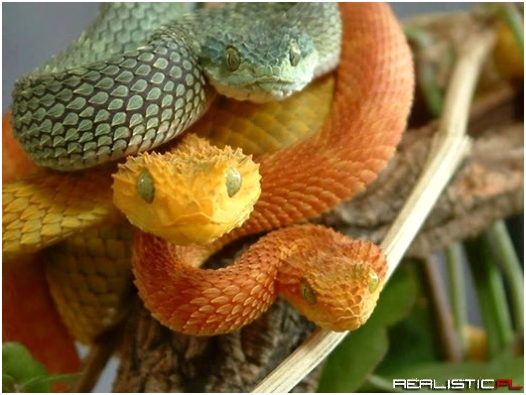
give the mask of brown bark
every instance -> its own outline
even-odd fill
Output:
[[[141,302],[137,300],[133,315],[128,322],[125,334],[120,367],[114,387],[114,392],[247,392],[297,347],[312,330],[314,326],[300,316],[292,307],[282,300],[275,304],[270,310],[254,323],[232,333],[213,337],[196,337],[175,333],[159,324],[143,306]],[[296,389],[301,392],[315,391],[318,371]]]
[[[452,243],[477,234],[494,221],[523,212],[524,180],[523,158],[524,128],[523,120],[514,119],[517,98],[509,91],[505,90],[486,100],[481,101],[473,108],[469,131],[474,139],[473,150],[437,203],[406,255],[425,257],[430,253],[442,249]],[[351,236],[364,238],[380,242],[405,201],[417,179],[424,164],[437,124],[433,123],[428,126],[407,132],[395,156],[378,180],[362,194],[349,202],[342,204],[332,212],[322,217],[321,221]]]

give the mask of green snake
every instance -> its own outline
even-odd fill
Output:
[[[88,29],[62,53],[17,82],[13,93],[12,122],[15,136],[32,159],[39,165],[62,171],[84,169],[156,147],[172,139],[200,118],[217,92],[237,99],[258,102],[283,99],[300,90],[314,78],[335,68],[339,58],[341,42],[341,22],[337,5],[332,3],[237,3],[218,8],[205,8],[179,17],[180,7],[170,3],[123,3],[119,4],[104,4],[98,17]]]

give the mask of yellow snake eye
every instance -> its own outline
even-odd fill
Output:
[[[142,199],[148,203],[152,203],[154,199],[155,190],[153,177],[152,176],[148,169],[143,169],[139,175],[137,179],[136,188],[137,192]]]
[[[294,40],[290,42],[290,47],[289,56],[290,62],[292,66],[296,66],[298,65],[300,60],[301,60],[301,50],[298,44],[295,40]]]
[[[303,280],[300,285],[300,291],[301,295],[305,301],[306,300],[309,304],[315,304],[317,299],[316,294],[314,290],[309,283],[305,280]]]
[[[225,56],[226,65],[229,71],[236,71],[240,64],[240,56],[238,50],[233,47],[230,46],[226,48],[226,58]]]
[[[371,293],[375,292],[377,289],[380,283],[378,274],[373,270],[370,270],[368,274],[368,288]]]
[[[225,179],[228,197],[232,197],[241,189],[242,183],[242,176],[240,172],[234,167],[229,167],[226,171],[225,175]]]

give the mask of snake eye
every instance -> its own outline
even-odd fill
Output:
[[[240,64],[240,56],[238,50],[233,47],[230,46],[226,48],[226,55],[225,59],[227,68],[230,71],[236,71]]]
[[[237,169],[233,167],[229,167],[226,171],[225,175],[226,183],[227,193],[229,197],[233,197],[241,188],[242,182],[242,178],[241,173]]]
[[[152,203],[154,199],[155,190],[153,177],[147,169],[142,170],[137,179],[136,188],[137,192],[142,199],[148,203]]]
[[[371,292],[372,293],[376,291],[379,285],[380,281],[378,274],[373,270],[370,270],[368,274],[368,286],[369,292]]]
[[[290,42],[289,59],[292,66],[296,66],[298,65],[300,60],[301,60],[301,50],[297,42],[295,40]]]
[[[300,292],[302,297],[310,304],[315,304],[317,299],[316,294],[314,290],[309,283],[305,280],[303,280],[300,285]]]

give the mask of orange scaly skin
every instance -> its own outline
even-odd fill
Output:
[[[159,304],[153,314],[158,318],[169,317],[167,325],[181,332],[196,335],[212,335],[229,332],[254,320],[274,302],[278,293],[282,293],[300,312],[320,325],[335,330],[353,329],[359,327],[371,314],[381,289],[381,282],[385,275],[386,262],[378,247],[367,241],[352,240],[328,228],[309,225],[298,225],[270,233],[255,244],[232,266],[217,270],[208,270],[192,267],[192,263],[180,248],[161,239],[142,232],[136,239],[137,259],[155,265],[154,272],[162,286],[151,285],[148,298],[171,302]],[[305,289],[316,290],[315,300],[306,301],[301,294]],[[349,293],[350,298],[332,298],[334,291],[340,294]],[[170,262],[186,260],[186,264],[175,265]],[[323,276],[319,276],[319,267],[323,267]],[[314,303],[318,308],[312,309]]]
[[[295,238],[312,236],[312,240],[301,242],[297,248],[308,247],[303,253],[304,259],[315,257],[313,265],[324,265],[320,272],[333,272],[332,262],[336,262],[341,273],[340,253],[330,260],[332,245],[318,227],[310,225],[279,230],[262,239],[230,269],[219,271],[206,271],[192,268],[227,242],[242,236],[285,226],[317,216],[358,193],[374,180],[392,155],[404,129],[411,104],[414,81],[411,54],[402,31],[388,6],[384,4],[342,3],[343,33],[342,59],[338,70],[331,117],[319,131],[308,139],[276,153],[259,158],[262,178],[262,193],[249,220],[210,247],[186,247],[174,245],[146,233],[138,232],[132,262],[137,285],[141,297],[154,316],[170,328],[189,334],[206,335],[222,333],[241,327],[256,318],[271,302],[277,287],[303,313],[316,320],[331,312],[323,312],[319,300],[343,298],[354,317],[337,321],[343,310],[335,310],[334,322],[325,322],[325,317],[318,323],[335,330],[355,329],[369,316],[383,282],[385,260],[374,246],[366,242],[357,250],[370,252],[347,256],[348,269],[346,282],[359,276],[360,282],[332,287],[335,276],[329,275],[322,286],[309,282],[307,297],[298,298],[294,291],[286,291],[283,285],[290,280],[276,280],[275,274],[291,266],[279,267],[294,254]],[[370,283],[364,284],[362,260],[370,259],[367,274]],[[301,281],[311,275],[309,271],[299,274],[292,270]],[[309,306],[300,300],[311,299],[314,292],[316,302]],[[322,294],[326,289],[335,289],[338,293]],[[286,240],[283,245],[276,242],[282,235]],[[333,242],[338,243],[338,236],[333,235]],[[275,259],[281,248],[283,255]],[[261,300],[255,296],[262,291]],[[248,313],[243,304],[250,305]]]
[[[44,268],[39,255],[25,255],[18,257],[16,265],[4,264],[2,270],[2,305],[3,321],[2,342],[17,341],[25,345],[36,359],[43,363],[51,374],[60,374],[77,372],[80,367],[80,361],[73,340],[69,335],[56,310],[50,295],[44,273]],[[25,153],[20,148],[17,141],[12,137],[10,122],[10,112],[3,115],[2,126],[2,141],[3,157],[2,162],[3,182],[8,182],[38,171],[38,167],[31,162]],[[63,385],[55,385],[54,390],[59,391],[66,390]]]

